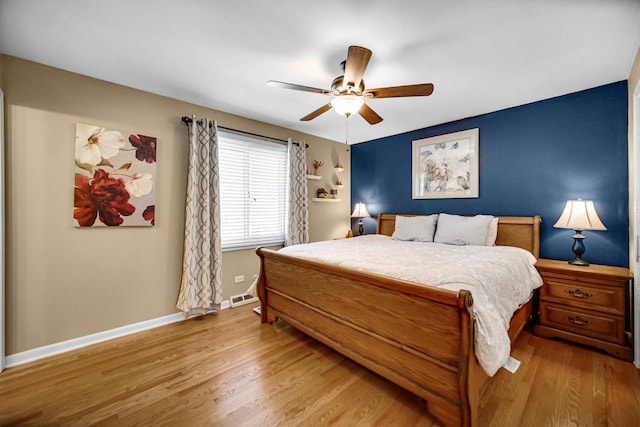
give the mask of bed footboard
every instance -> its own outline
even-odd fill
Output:
[[[261,321],[271,323],[279,318],[353,360],[424,399],[429,412],[446,426],[476,425],[480,391],[486,377],[473,356],[473,302],[469,291],[456,292],[417,285],[410,282],[293,257],[260,247],[257,252],[261,260],[261,269],[258,285],[258,292],[261,303]]]

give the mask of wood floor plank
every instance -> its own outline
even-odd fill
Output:
[[[196,320],[179,322],[9,369],[0,374],[0,426],[173,426],[177,425],[254,426],[280,425],[305,426],[437,426],[420,399],[344,357],[282,322],[263,326],[249,306],[241,306]],[[522,361],[519,370],[513,374],[501,369],[488,384],[480,401],[479,426],[640,426],[640,371],[632,364],[589,349],[558,341],[539,338],[525,331],[514,345],[512,356]]]

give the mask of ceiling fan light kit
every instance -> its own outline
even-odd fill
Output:
[[[350,94],[346,94],[335,98],[331,102],[331,106],[338,114],[349,117],[353,114],[358,113],[364,103],[364,99],[360,96]]]
[[[336,77],[332,82],[330,90],[271,80],[267,82],[269,86],[315,93],[335,97],[332,101],[301,118],[300,121],[308,121],[313,119],[333,108],[337,113],[347,117],[357,113],[372,125],[379,123],[384,119],[365,103],[365,99],[369,100],[381,98],[427,96],[431,95],[434,88],[433,84],[429,83],[379,88],[367,90],[363,79],[364,72],[372,54],[371,50],[358,46],[349,46],[347,59],[342,63],[344,75]]]

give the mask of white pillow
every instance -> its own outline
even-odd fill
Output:
[[[498,217],[494,217],[490,224],[487,235],[487,240],[486,238],[485,246],[495,246],[496,238],[497,238],[498,226],[499,219]]]
[[[489,215],[477,215],[473,217],[467,217],[456,215],[440,214],[434,240],[434,242],[458,245],[473,245],[482,246],[487,245],[489,230],[494,217]]]
[[[396,216],[394,233],[392,235],[393,240],[404,240],[424,242],[433,242],[434,235],[438,214],[433,215],[408,217],[410,216]]]

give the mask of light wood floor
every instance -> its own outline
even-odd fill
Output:
[[[326,425],[349,426],[435,426],[416,397],[350,361],[285,324],[261,325],[249,305],[222,311],[205,319],[180,322],[6,370],[0,376],[0,425],[60,426],[65,425],[166,426],[317,426]],[[631,364],[597,352],[560,342],[543,339],[524,332],[516,343],[512,355],[523,363],[515,375],[502,370],[491,380],[482,397],[479,426],[640,426],[640,371]]]

